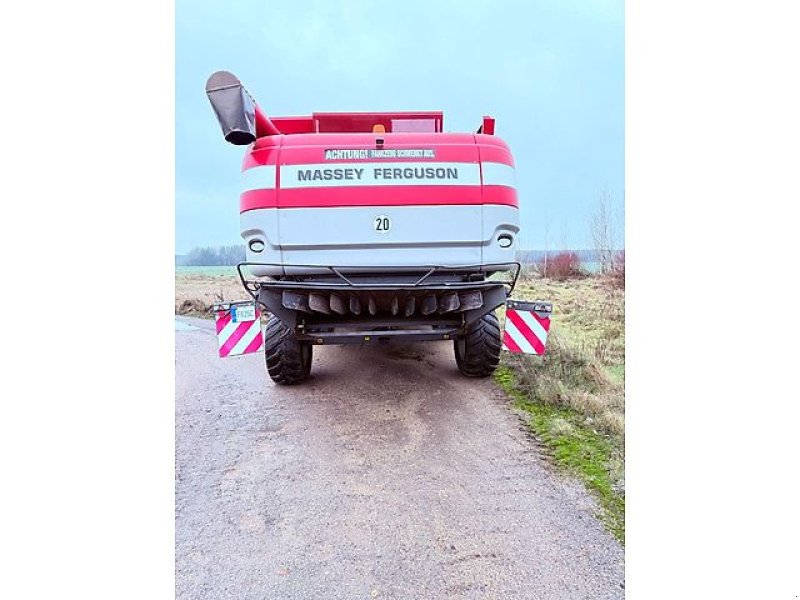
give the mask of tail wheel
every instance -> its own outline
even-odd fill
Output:
[[[302,342],[296,339],[292,331],[273,315],[269,315],[265,333],[264,345],[267,371],[274,382],[281,385],[291,385],[303,382],[310,375],[313,352],[312,345],[308,342]]]
[[[492,310],[470,326],[465,336],[454,340],[455,357],[458,368],[465,375],[472,377],[488,377],[493,373],[498,365],[502,343],[500,327],[496,314]]]

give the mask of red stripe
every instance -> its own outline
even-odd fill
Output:
[[[504,331],[503,342],[508,349],[512,352],[517,353],[522,353],[522,350],[513,339],[507,331]]]
[[[240,196],[240,212],[261,208],[277,208],[277,194],[275,189],[260,189],[243,192]]]
[[[511,153],[507,146],[491,145],[480,143],[480,139],[478,149],[479,147],[480,160],[484,162],[494,162],[506,164],[513,167],[514,165],[514,161]]]
[[[215,322],[216,326],[216,332],[218,335],[231,320],[231,315],[230,311],[217,311],[217,318]]]
[[[332,164],[375,162],[429,162],[435,165],[436,162],[462,162],[468,164],[474,164],[480,162],[494,162],[514,166],[514,160],[509,150],[498,146],[474,145],[430,145],[425,147],[435,149],[435,158],[410,157],[382,158],[369,157],[361,159],[351,158],[330,160],[325,158],[325,149],[355,149],[374,148],[374,146],[359,146],[352,144],[345,144],[340,148],[329,146],[282,147],[275,146],[252,150],[244,156],[242,171],[258,166],[271,165]],[[417,146],[397,145],[390,147],[386,146],[383,148],[400,150],[411,148],[417,149]]]
[[[231,335],[220,348],[219,352],[221,357],[226,357],[254,323],[253,321],[242,321],[237,327]]]
[[[374,148],[376,134],[367,132],[357,133],[342,132],[340,133],[310,134],[296,134],[283,136],[282,146],[286,148],[313,147],[326,149],[331,148]],[[407,147],[412,148],[425,148],[456,144],[467,145],[475,145],[475,135],[470,133],[433,133],[429,132],[409,133],[393,133],[389,132],[378,136],[384,140],[384,148],[391,148]],[[263,148],[263,138],[259,138],[255,143],[256,148]]]
[[[483,204],[491,204],[504,205],[518,207],[519,205],[517,192],[515,188],[501,185],[487,185],[482,187],[483,195]]]
[[[342,206],[391,206],[416,205],[448,205],[463,204],[478,205],[482,203],[481,186],[434,186],[415,185],[411,186],[369,186],[330,188],[303,188],[281,189],[279,203],[279,208]]]
[[[274,190],[253,190],[242,193],[240,197],[240,212],[263,208],[308,208],[362,206],[418,206],[441,205],[471,205],[492,204],[518,207],[517,191],[511,187],[494,185],[485,187],[477,186],[377,186],[322,188],[282,189],[278,195]]]
[[[518,312],[510,308],[505,315],[512,321],[522,335],[531,345],[537,354],[544,354],[544,345],[517,313]]]
[[[541,317],[534,312],[530,312],[543,328],[544,330],[549,332],[550,322],[550,317]]]
[[[277,164],[279,157],[282,164],[369,162],[377,159],[351,159],[326,161],[323,153],[328,149],[375,149],[375,134],[325,134],[324,139],[318,134],[279,135],[259,138],[245,155],[243,165],[244,169],[260,165]],[[479,153],[482,160],[490,162],[499,162],[514,166],[513,158],[506,143],[498,137],[463,133],[433,134],[404,134],[383,134],[384,149],[409,149],[430,148],[435,150],[436,159],[422,159],[413,157],[392,159],[392,162],[442,161],[449,162],[478,162]]]
[[[244,351],[243,354],[252,353],[258,351],[262,345],[263,341],[263,336],[261,332],[251,341],[251,342]]]

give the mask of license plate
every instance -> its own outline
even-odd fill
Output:
[[[242,306],[235,306],[231,307],[231,311],[232,321],[235,323],[253,321],[256,319],[256,310],[255,305],[246,305]]]

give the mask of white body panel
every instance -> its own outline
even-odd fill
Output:
[[[435,265],[454,266],[505,263],[514,261],[519,225],[518,209],[511,205],[469,205],[379,206],[308,208],[267,208],[250,210],[241,214],[241,227],[249,262],[275,263],[286,267],[250,267],[254,275],[277,275],[310,271],[306,269],[292,269],[291,265],[362,266],[377,274],[398,268]],[[375,222],[377,217],[388,217],[390,225],[388,231],[376,231]],[[264,250],[258,253],[251,250],[250,245],[254,240],[264,243]],[[502,235],[510,236],[511,244],[504,248],[497,239]],[[323,269],[311,272],[327,272]]]

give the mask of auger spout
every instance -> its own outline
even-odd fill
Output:
[[[234,145],[249,145],[258,138],[270,135],[278,135],[282,133],[260,108],[235,75],[226,71],[218,71],[211,75],[206,84],[206,93],[222,130],[225,140]]]

